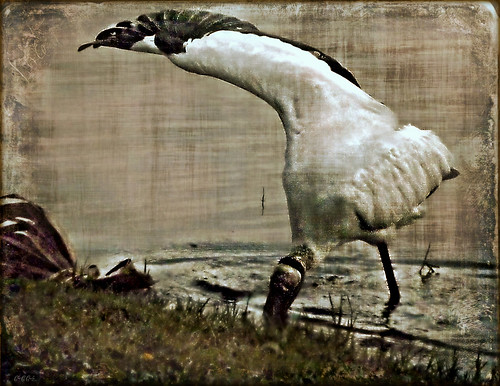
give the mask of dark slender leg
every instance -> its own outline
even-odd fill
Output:
[[[268,324],[280,327],[285,326],[288,316],[288,311],[300,290],[304,279],[306,270],[310,268],[313,257],[313,252],[305,246],[301,246],[292,251],[292,253],[282,258],[276,267],[271,277],[268,296],[264,308],[264,319]]]
[[[384,241],[377,244],[377,245],[381,258],[386,278],[390,293],[390,297],[387,305],[393,308],[400,303],[400,294],[397,282],[395,278],[394,273],[391,262],[387,245]]]

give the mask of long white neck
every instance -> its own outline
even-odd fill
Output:
[[[283,123],[288,139],[297,134],[318,130],[335,132],[341,138],[359,137],[377,130],[377,126],[384,128],[394,125],[394,117],[388,109],[343,77],[331,71],[327,63],[317,58],[311,53],[275,38],[231,31],[217,31],[199,39],[191,40],[185,43],[185,52],[169,55],[169,59],[178,66],[188,71],[211,76],[227,81],[256,95],[270,104],[278,113]]]

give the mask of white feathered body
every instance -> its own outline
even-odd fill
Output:
[[[373,243],[384,238],[384,229],[408,223],[418,215],[418,207],[451,171],[451,154],[433,132],[408,125],[400,128],[394,113],[349,81],[331,70],[328,64],[311,53],[271,37],[228,31],[218,31],[185,43],[185,52],[168,56],[173,63],[186,70],[219,78],[249,91],[268,102],[278,113],[283,123],[287,139],[283,181],[288,203],[293,240],[296,244],[307,242],[317,244],[360,239]],[[155,47],[151,46],[149,50],[154,53]]]

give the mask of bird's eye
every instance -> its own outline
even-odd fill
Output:
[[[112,33],[111,31],[111,36],[116,36],[116,32],[114,30]]]

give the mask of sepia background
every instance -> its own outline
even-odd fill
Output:
[[[104,27],[158,9],[183,7],[178,3],[121,3],[40,5],[36,3],[9,5],[3,9],[3,191],[20,194],[44,206],[64,231],[79,256],[98,250],[144,250],[179,242],[218,241],[285,243],[290,240],[286,203],[281,181],[285,137],[278,116],[267,104],[248,93],[224,82],[184,72],[160,56],[105,49],[77,52],[78,45],[91,40]],[[310,44],[339,60],[354,73],[364,90],[396,112],[402,124],[411,123],[420,128],[435,130],[455,156],[461,178],[445,183],[429,202],[427,219],[400,232],[412,242],[441,242],[458,253],[479,249],[481,258],[491,259],[496,206],[494,196],[497,62],[497,33],[493,8],[478,3],[442,4],[374,4],[206,5],[199,3],[190,7],[226,13],[252,22],[262,30]],[[264,186],[266,202],[262,217],[260,200]]]
[[[118,3],[4,4],[2,11],[3,66],[2,175],[3,193],[17,193],[43,206],[62,232],[80,260],[123,253],[139,256],[190,243],[261,245],[278,245],[285,254],[291,240],[285,197],[281,183],[285,138],[278,115],[265,103],[249,93],[218,80],[187,73],[160,56],[106,49],[77,51],[78,45],[93,40],[98,32],[109,25],[149,12],[169,8],[186,8],[185,3]],[[485,3],[402,2],[398,3],[343,3],[299,4],[239,4],[189,3],[189,8],[225,13],[251,22],[263,31],[307,43],[335,58],[352,71],[364,90],[396,112],[402,124],[410,123],[422,129],[433,129],[454,154],[460,177],[447,182],[428,200],[426,218],[401,230],[391,245],[394,262],[421,261],[428,245],[432,244],[432,260],[453,266],[473,268],[472,277],[489,279],[469,285],[473,279],[456,279],[446,282],[444,292],[452,293],[452,286],[465,287],[464,299],[470,292],[485,293],[483,298],[468,301],[488,308],[487,347],[495,346],[496,262],[497,95],[498,47],[497,17],[493,7]],[[355,243],[338,253],[368,255],[378,265],[374,249]],[[262,295],[277,254],[263,260]],[[265,211],[261,214],[261,195],[265,188]],[[454,306],[456,316],[463,310],[463,303]],[[401,281],[415,272],[398,273]],[[480,316],[486,312],[484,308],[474,311]],[[353,257],[352,265],[362,261]],[[444,289],[436,286],[436,295]],[[485,328],[480,322],[477,331]]]

